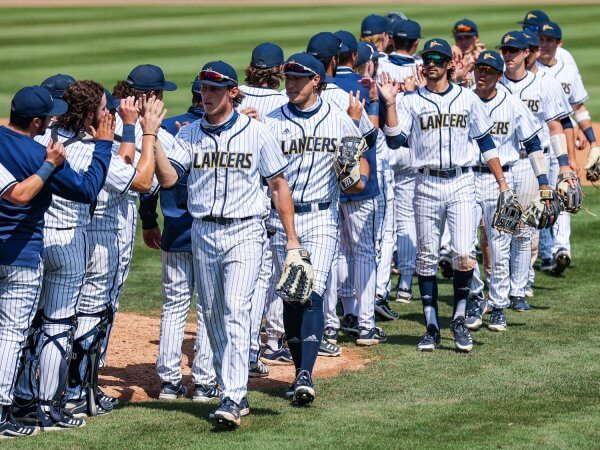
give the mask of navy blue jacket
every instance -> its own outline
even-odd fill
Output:
[[[112,141],[96,141],[91,166],[81,175],[73,170],[67,162],[55,170],[36,197],[29,203],[20,207],[0,198],[0,265],[10,265],[36,268],[42,255],[43,241],[44,215],[51,203],[53,193],[69,200],[90,204],[94,202],[105,181],[112,154]],[[6,127],[0,126],[0,162],[19,183],[37,172],[46,159],[46,148],[28,136],[13,131]]]

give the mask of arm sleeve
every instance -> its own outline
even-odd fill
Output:
[[[287,166],[287,160],[279,146],[275,137],[266,127],[264,124],[260,124],[260,129],[258,130],[259,138],[261,142],[258,165],[258,170],[261,176],[267,179],[272,178],[284,172]]]
[[[52,192],[68,200],[89,204],[94,202],[105,181],[107,174],[112,154],[111,149],[112,145],[112,141],[96,141],[91,164],[85,172],[81,175],[74,171],[66,161],[61,167],[56,170],[50,180],[50,188]]]
[[[17,184],[17,180],[13,176],[4,166],[0,164],[0,198],[4,194],[6,190],[15,184]]]
[[[158,194],[150,194],[142,193],[140,196],[139,214],[142,222],[142,226],[143,230],[146,230],[155,228],[159,225],[157,221],[158,216],[157,212]]]

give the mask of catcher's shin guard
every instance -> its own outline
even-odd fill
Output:
[[[43,312],[40,308],[36,313],[32,321],[24,347],[21,353],[19,368],[17,378],[16,394],[27,398],[31,395],[36,399],[38,396],[37,373],[39,354],[37,350],[40,345],[40,341],[42,337]]]
[[[101,349],[102,343],[106,335],[107,328],[112,319],[113,312],[112,307],[108,306],[106,310],[100,313],[84,314],[80,314],[80,317],[93,317],[99,319],[97,323],[86,333],[76,339],[73,346],[74,362],[71,366],[69,381],[70,386],[74,387],[78,386],[85,390],[87,409],[88,416],[92,417],[98,414],[97,402],[98,392],[98,372],[101,355]]]

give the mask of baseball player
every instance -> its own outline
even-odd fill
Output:
[[[150,248],[161,250],[162,264],[163,297],[157,370],[161,383],[159,400],[172,400],[186,394],[186,389],[181,383],[182,346],[190,305],[196,291],[194,274],[191,235],[192,217],[187,210],[187,174],[184,174],[173,188],[161,189],[157,195],[141,194],[139,211],[142,222],[144,243]],[[206,403],[219,397],[216,375],[213,364],[213,354],[209,344],[200,302],[196,297],[196,315],[197,325],[195,347],[195,355],[192,365],[192,374],[194,385],[192,401],[199,403]],[[165,119],[161,126],[175,137],[181,127],[197,121],[204,115],[200,92],[201,85],[197,77],[192,84],[192,105],[187,113]],[[159,199],[164,221],[162,236],[158,225],[156,207]]]
[[[74,358],[71,364],[69,382],[67,393],[68,405],[76,414],[86,414],[91,416],[111,412],[114,405],[112,398],[105,397],[97,387],[102,345],[107,333],[107,329],[113,318],[113,303],[118,291],[119,259],[120,253],[124,250],[119,239],[119,232],[122,228],[122,213],[127,202],[128,191],[145,192],[151,190],[155,165],[153,148],[160,124],[166,113],[162,101],[155,98],[151,98],[141,104],[143,114],[140,120],[143,131],[142,148],[137,164],[133,164],[136,152],[135,129],[138,119],[136,114],[119,114],[122,127],[121,141],[127,144],[125,147],[114,144],[113,152],[119,152],[112,160],[107,181],[99,195],[93,217],[87,225],[87,268],[77,306],[77,327],[74,338]],[[124,100],[133,105],[134,98],[131,96]]]
[[[521,159],[520,145],[524,147],[524,163],[530,164],[530,169],[537,180],[540,190],[551,191],[548,181],[546,162],[538,135],[542,128],[540,124],[519,98],[514,96],[504,89],[498,90],[496,86],[502,75],[504,63],[499,53],[492,51],[483,51],[475,62],[475,91],[488,115],[494,123],[491,134],[497,149],[506,182],[515,191],[523,211],[527,209],[533,195],[528,184],[523,184],[520,179],[514,180],[513,172],[523,170],[516,165]],[[516,266],[511,259],[513,240],[516,246],[522,240],[530,240],[531,227],[523,223],[519,223],[513,235],[493,229],[492,224],[499,192],[489,170],[480,155],[476,160],[473,169],[475,175],[476,197],[480,208],[478,216],[483,216],[483,221],[491,252],[491,276],[488,281],[489,291],[489,300],[476,300],[471,302],[466,322],[469,329],[478,329],[482,323],[482,317],[489,302],[492,312],[487,328],[494,331],[505,331],[507,327],[504,311],[510,304],[509,296],[511,281],[511,272],[518,274],[515,278],[521,278],[529,272],[529,260],[514,259],[522,262],[522,266]]]
[[[56,169],[52,161],[58,162],[61,158],[50,158],[46,161],[48,153],[60,154],[64,149],[62,143],[52,141],[45,148],[31,138],[44,133],[51,117],[63,115],[67,109],[66,103],[61,100],[53,100],[48,90],[37,86],[22,88],[14,97],[11,104],[11,115],[8,127],[0,127],[0,164],[18,181],[23,181],[35,173],[46,184],[35,198],[27,204],[19,206],[12,205],[4,199],[0,200],[0,232],[3,237],[0,241],[0,283],[1,301],[0,353],[2,360],[0,379],[0,434],[4,437],[28,436],[35,433],[35,428],[21,425],[11,417],[10,406],[13,400],[15,383],[18,373],[21,353],[33,316],[37,309],[43,266],[42,258],[44,214],[51,204],[53,193],[74,202],[90,204],[94,201],[105,179],[110,159],[110,144],[114,130],[114,123],[107,113],[102,115],[90,164],[86,171],[82,173],[72,169],[68,161]],[[37,409],[38,424],[41,430],[78,426],[82,424],[63,409],[62,402],[55,403],[53,398],[47,402],[41,402]]]
[[[374,44],[382,61],[386,60],[388,56],[387,52],[390,46],[390,39],[391,27],[390,20],[384,16],[372,14],[364,18],[361,24],[361,35],[360,40]]]
[[[574,112],[575,119],[593,148],[596,144],[590,115],[584,103],[589,97],[583,84],[581,76],[576,65],[572,65],[557,59],[558,50],[562,42],[562,31],[559,25],[553,22],[545,22],[538,31],[538,37],[540,45],[540,51],[537,61],[538,67],[554,77],[560,84]],[[542,241],[540,247],[542,259],[553,260],[552,274],[560,275],[571,263],[570,240],[570,213],[562,211],[554,227],[546,233],[542,233]],[[551,182],[556,182],[556,160],[552,158]]]
[[[417,271],[427,330],[418,344],[418,349],[422,351],[433,351],[440,343],[439,321],[437,311],[437,281],[436,277],[441,224],[445,220],[450,232],[454,255],[454,310],[451,328],[457,350],[472,351],[473,342],[465,323],[465,313],[470,284],[476,262],[472,246],[476,230],[475,216],[476,212],[474,176],[469,166],[470,161],[469,138],[476,141],[483,157],[493,174],[501,192],[508,189],[490,132],[493,126],[479,100],[472,92],[449,82],[452,56],[450,45],[442,39],[433,39],[426,42],[422,52],[424,72],[427,83],[425,87],[417,89],[414,94],[404,96],[399,100],[397,116],[393,96],[386,101],[389,118],[385,130],[390,148],[397,148],[406,143],[410,135],[413,167],[417,170],[414,204],[418,240],[417,261]]]
[[[415,271],[416,255],[416,229],[413,205],[416,172],[412,166],[410,151],[405,150],[400,152],[393,152],[394,188],[394,200],[396,227],[396,266],[400,272],[397,288],[396,302],[407,303],[412,299],[412,278]],[[416,21],[410,20],[396,22],[393,27],[393,44],[394,50],[390,55],[387,61],[381,63],[378,70],[380,80],[383,73],[389,73],[392,78],[401,81],[411,77],[415,78],[418,63],[415,57],[421,35],[421,27]]]
[[[265,121],[276,137],[288,162],[285,172],[290,184],[299,237],[310,253],[314,272],[313,292],[309,303],[302,305],[284,302],[284,321],[287,341],[296,367],[296,379],[286,393],[295,403],[308,404],[314,400],[316,393],[312,379],[312,372],[319,349],[324,327],[323,298],[337,248],[338,232],[338,219],[337,206],[340,190],[336,174],[332,167],[332,154],[343,137],[359,135],[359,131],[348,115],[320,98],[319,94],[325,88],[326,72],[321,62],[308,53],[299,53],[289,57],[284,67],[285,87],[289,100],[288,104],[272,112]],[[285,251],[284,223],[282,217],[272,212],[272,222],[275,232],[272,242],[276,272],[281,272]],[[358,191],[364,189],[369,171],[366,159],[360,158],[361,179],[356,187]]]
[[[39,85],[45,88],[49,91],[53,99],[62,99],[62,96],[67,88],[76,81],[72,76],[63,74],[58,74],[47,78]]]
[[[354,94],[350,94],[336,85],[333,77],[337,71],[339,53],[347,48],[343,44],[341,39],[331,32],[321,32],[313,36],[309,41],[307,47],[307,53],[313,56],[322,63],[326,71],[325,87],[321,90],[320,95],[321,100],[330,104],[343,113],[348,113],[366,141],[368,147],[376,145],[377,131],[371,119],[375,120],[373,116],[369,117],[360,102],[356,102]],[[325,313],[325,327],[326,333],[323,337],[319,351],[319,356],[340,356],[341,348],[333,343],[337,338],[337,330],[341,329],[354,336],[358,336],[358,315],[356,299],[351,295],[342,298],[344,317],[341,324],[335,311],[338,300],[337,296],[338,286],[338,266],[346,265],[343,251],[339,251],[340,257],[334,259],[334,266],[327,281],[328,287],[325,298],[326,302]],[[348,273],[348,268],[339,268],[344,273]]]
[[[558,160],[561,173],[570,171],[567,141],[565,134],[565,127],[572,127],[568,115],[571,110],[569,105],[565,104],[563,91],[553,78],[543,77],[541,73],[533,73],[526,70],[526,60],[530,55],[529,40],[521,31],[511,31],[502,37],[500,47],[505,64],[505,70],[501,82],[511,93],[521,99],[542,125],[542,129],[539,135],[543,151],[548,159],[551,150]],[[514,310],[522,312],[531,310],[525,298],[525,290],[530,275],[525,276],[522,271],[514,270],[511,274],[511,282],[510,299]],[[512,169],[515,187],[522,183],[522,188],[516,187],[517,194],[528,192],[529,201],[536,188],[536,181],[527,161],[518,161]],[[522,267],[531,261],[531,240],[526,234],[517,233],[512,245],[513,251],[510,262],[516,267]],[[528,198],[519,198],[519,202],[528,203]]]
[[[270,287],[275,285],[270,281],[273,274],[273,262],[269,239],[266,244],[263,256],[263,264],[252,302],[252,312],[250,354],[250,377],[263,377],[269,374],[269,367],[265,364],[282,365],[292,364],[292,358],[288,349],[284,347],[283,302]],[[245,70],[246,77],[245,84],[238,87],[244,96],[237,110],[262,121],[273,110],[287,103],[287,98],[277,91],[283,79],[281,68],[284,62],[283,50],[277,45],[270,43],[262,43],[253,49],[249,66]],[[264,325],[267,337],[266,348],[261,356],[260,330],[264,315],[265,321]],[[271,208],[271,201],[267,192],[265,208],[266,218]],[[267,222],[267,234],[269,238],[273,231]]]
[[[222,61],[206,63],[200,72],[201,93],[206,114],[201,120],[182,128],[176,137],[169,164],[162,151],[157,151],[157,177],[162,186],[168,188],[174,185],[181,174],[188,172],[188,209],[194,220],[192,226],[192,249],[197,287],[209,339],[213,352],[218,381],[222,391],[220,404],[212,416],[217,423],[234,427],[240,425],[240,417],[249,413],[247,394],[251,302],[261,267],[261,258],[266,238],[263,218],[265,197],[261,185],[261,176],[267,179],[275,207],[283,222],[287,238],[286,249],[300,248],[294,225],[293,207],[288,186],[282,175],[288,164],[268,128],[259,122],[236,112],[234,108],[240,103],[240,93],[235,69]]]

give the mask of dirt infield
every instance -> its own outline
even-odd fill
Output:
[[[111,342],[107,358],[107,367],[102,369],[99,377],[101,386],[111,395],[118,397],[122,400],[138,402],[158,397],[160,381],[156,373],[156,364],[159,340],[159,319],[128,313],[119,313],[111,337]],[[360,351],[345,348],[340,357],[319,357],[314,372],[315,379],[334,377],[344,371],[357,371],[363,369],[370,360],[364,358]],[[250,389],[280,388],[285,389],[294,379],[294,366],[271,366],[271,374],[268,378],[250,380]],[[193,387],[190,368],[194,353],[195,324],[189,323],[186,328],[183,347],[183,383],[190,388]]]

